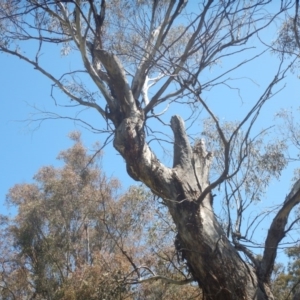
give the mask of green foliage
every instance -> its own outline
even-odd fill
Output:
[[[272,284],[273,288],[274,294],[278,300],[286,300],[299,299],[300,293],[299,295],[300,287],[300,248],[299,246],[293,247],[286,250],[286,254],[287,254],[290,260],[287,267],[286,273],[282,265],[275,268],[275,277]]]
[[[79,133],[75,132],[70,135],[75,144],[69,149],[60,153],[58,159],[65,163],[60,169],[50,166],[42,167],[34,177],[34,184],[18,184],[11,188],[7,197],[7,203],[19,210],[12,220],[2,215],[1,220],[2,229],[0,246],[2,254],[0,265],[2,275],[0,293],[2,299],[113,299],[134,299],[138,297],[144,299],[155,299],[158,294],[160,299],[176,299],[172,294],[179,291],[158,281],[148,281],[140,286],[136,284],[142,278],[149,278],[154,274],[158,274],[179,280],[185,279],[184,266],[177,263],[172,242],[174,234],[169,225],[157,216],[157,203],[151,193],[138,186],[131,187],[124,193],[120,192],[120,182],[113,178],[107,178],[99,167],[100,152],[96,151],[94,155],[90,155],[82,144]],[[190,285],[182,289],[193,297],[199,294],[198,288]]]
[[[225,157],[224,145],[212,118],[205,119],[202,135],[204,136],[207,148],[215,156],[212,163],[211,182],[221,175],[227,164],[229,168],[227,180],[218,187],[224,190],[223,199],[223,207],[226,208],[221,216],[224,220],[223,226],[228,235],[233,232],[233,234],[242,232],[242,225],[244,216],[244,212],[248,209],[250,205],[256,204],[263,199],[271,181],[280,178],[281,172],[288,166],[287,143],[285,135],[274,137],[270,130],[263,130],[254,137],[250,137],[249,131],[244,131],[237,122],[220,122],[224,134],[231,146],[229,152],[227,161]],[[246,231],[242,236],[250,240],[250,227],[248,224]]]

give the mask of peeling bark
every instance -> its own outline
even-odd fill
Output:
[[[4,43],[0,45],[1,50],[24,60],[46,76],[70,98],[80,105],[96,109],[114,129],[114,146],[125,160],[128,173],[133,178],[144,183],[157,195],[163,199],[171,214],[178,232],[175,244],[178,251],[205,295],[205,299],[273,299],[269,286],[270,277],[276,256],[278,245],[286,233],[285,229],[290,212],[300,201],[300,180],[296,183],[274,219],[267,235],[264,254],[261,262],[252,257],[253,266],[243,261],[239,255],[238,250],[246,251],[237,241],[233,246],[227,238],[213,212],[211,192],[213,188],[226,180],[230,167],[230,152],[235,134],[246,122],[250,123],[244,142],[247,144],[251,128],[257,117],[262,106],[272,96],[272,89],[284,76],[289,67],[284,70],[279,67],[276,75],[261,97],[241,122],[232,137],[227,141],[216,117],[199,95],[204,87],[198,80],[201,72],[224,54],[223,50],[245,45],[249,39],[274,22],[276,16],[286,11],[290,4],[282,5],[279,11],[272,15],[266,14],[266,22],[260,25],[267,1],[247,6],[230,1],[223,3],[211,0],[205,1],[200,5],[198,14],[193,19],[194,11],[186,20],[186,30],[191,32],[182,42],[179,48],[184,48],[174,57],[169,58],[168,50],[177,46],[177,42],[184,34],[172,40],[172,29],[176,29],[177,18],[188,1],[184,0],[165,1],[165,14],[157,17],[159,1],[152,1],[152,11],[150,23],[145,22],[141,28],[145,29],[145,43],[134,60],[135,70],[131,75],[122,64],[122,55],[118,57],[118,50],[114,54],[111,46],[106,49],[102,39],[106,15],[106,0],[101,0],[100,8],[92,0],[83,2],[79,1],[54,1],[51,5],[44,1],[31,1],[22,14],[30,14],[30,21],[35,16],[31,12],[34,7],[48,14],[63,26],[62,38],[56,37],[53,42],[65,42],[71,39],[80,52],[85,68],[105,99],[105,108],[92,100],[87,101],[64,85],[63,75],[59,80],[40,66],[39,59],[42,43],[49,41],[49,36],[43,34],[46,29],[37,28],[40,41],[40,46],[34,59],[28,58],[23,52],[12,49]],[[174,101],[183,94],[192,95],[197,100],[213,119],[224,147],[224,171],[214,183],[209,184],[209,176],[212,154],[206,151],[204,141],[199,141],[194,147],[189,142],[182,119],[178,116],[171,117],[171,126],[174,136],[174,147],[173,168],[168,168],[159,161],[145,140],[145,116],[159,104]],[[147,82],[153,65],[160,72],[154,82],[163,78],[151,99],[147,96]],[[34,26],[15,35],[18,42],[33,39],[36,43],[36,36],[31,36]],[[28,22],[15,18],[16,14],[11,15],[13,27],[22,28],[28,26]],[[177,81],[179,86],[175,92],[167,93]],[[192,57],[196,53],[201,53],[201,61]],[[67,6],[60,2],[72,3],[72,13]],[[139,106],[141,94],[144,98],[144,107]],[[295,25],[298,14],[298,1],[296,1]],[[227,56],[239,53],[234,50],[228,51]],[[132,78],[131,85],[127,81],[128,73]],[[130,50],[124,54],[134,57]],[[115,28],[110,32],[108,27],[106,32],[114,34]],[[54,3],[59,9],[51,10]],[[254,60],[254,56],[241,64]],[[244,20],[235,26],[238,19]],[[127,32],[132,32],[135,27],[131,27]],[[171,40],[166,39],[170,33]],[[298,44],[298,35],[295,31]],[[124,49],[128,46],[126,41]]]
[[[165,203],[169,209],[178,231],[176,243],[177,250],[181,253],[182,259],[186,261],[192,275],[204,292],[206,299],[272,299],[267,284],[259,281],[254,268],[243,261],[235,248],[231,245],[214,215],[211,202],[211,193],[207,194],[201,202],[197,201],[203,192],[209,185],[208,176],[212,155],[206,151],[204,142],[200,141],[193,148],[189,143],[182,119],[178,116],[173,116],[171,120],[171,127],[174,133],[174,159],[173,168],[168,168],[159,162],[145,141],[142,116],[136,116],[129,118],[125,118],[116,131],[114,145],[126,160],[127,169],[130,176],[145,183],[154,193],[163,198]]]

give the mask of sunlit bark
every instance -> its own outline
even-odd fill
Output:
[[[284,67],[282,58],[274,78],[246,116],[228,136],[209,106],[201,97],[201,92],[212,87],[215,79],[202,85],[199,74],[225,56],[233,55],[246,50],[248,41],[272,23],[276,17],[290,8],[290,2],[282,0],[275,13],[268,13],[268,1],[249,2],[245,1],[200,1],[197,13],[185,13],[188,1],[109,1],[33,1],[14,3],[2,0],[1,15],[12,22],[6,34],[0,42],[0,49],[26,61],[46,76],[69,97],[78,104],[96,109],[112,129],[115,147],[125,160],[128,173],[132,178],[145,184],[158,196],[162,198],[172,217],[178,232],[175,243],[177,251],[186,262],[192,277],[203,291],[206,299],[273,299],[269,286],[278,245],[284,236],[286,221],[292,208],[299,203],[299,188],[296,184],[272,223],[266,241],[265,253],[261,261],[257,261],[253,255],[239,243],[237,229],[232,243],[214,214],[211,193],[214,188],[237,174],[247,156],[251,142],[250,133],[262,107],[272,96],[273,87],[283,79],[289,67]],[[174,101],[185,103],[185,98],[191,98],[204,109],[213,121],[223,153],[224,164],[219,177],[210,183],[210,170],[213,154],[207,151],[202,140],[191,146],[182,118],[176,115],[171,118],[170,124],[174,138],[173,167],[168,167],[159,161],[147,142],[145,129],[149,117],[158,117],[154,111],[161,104],[171,105]],[[86,70],[103,96],[105,103],[88,98],[82,85],[81,94],[45,70],[39,63],[39,51],[33,59],[9,46],[11,41],[18,42],[23,40],[15,35],[16,31],[24,39],[38,39],[41,45],[48,42],[59,43],[70,41],[79,52]],[[232,167],[232,150],[242,126],[247,128],[240,146],[236,165]],[[33,21],[30,17],[37,21],[31,30],[36,29],[39,35],[33,36],[19,28]],[[49,17],[54,23],[55,31],[43,25],[42,18],[37,12]],[[258,54],[224,72],[221,76],[256,58]],[[237,251],[242,251],[254,264],[245,263]],[[184,11],[186,17],[182,26],[177,26]],[[150,96],[150,81],[155,87]],[[54,31],[57,36],[51,40]]]

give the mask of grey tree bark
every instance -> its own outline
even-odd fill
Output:
[[[204,86],[199,82],[199,74],[223,57],[243,52],[249,39],[271,24],[276,17],[291,7],[290,1],[281,1],[277,13],[268,14],[266,7],[271,1],[261,0],[256,3],[239,1],[200,1],[198,14],[191,13],[188,17],[189,22],[178,36],[174,33],[178,28],[174,27],[174,22],[186,6],[187,0],[152,1],[147,8],[150,23],[142,22],[138,28],[143,35],[138,41],[143,47],[136,47],[139,53],[132,53],[126,39],[121,44],[120,48],[115,48],[111,40],[106,43],[102,41],[103,35],[109,40],[110,29],[104,27],[106,1],[41,1],[33,0],[24,2],[8,1],[0,8],[1,20],[10,20],[9,25],[1,24],[9,29],[6,37],[0,41],[0,50],[24,60],[51,80],[58,88],[79,105],[95,109],[108,122],[113,126],[114,146],[124,159],[128,173],[133,179],[143,182],[157,195],[162,198],[174,221],[178,232],[175,245],[183,260],[185,260],[194,279],[203,291],[205,299],[255,299],[260,300],[273,299],[269,285],[279,243],[285,235],[287,220],[291,210],[300,202],[300,183],[296,183],[272,222],[266,239],[264,255],[261,260],[256,259],[250,252],[233,238],[233,244],[229,241],[213,211],[211,190],[229,178],[229,155],[231,144],[238,131],[248,120],[250,124],[246,132],[245,145],[262,106],[272,96],[272,87],[283,78],[288,68],[282,70],[282,60],[274,79],[227,141],[217,119],[200,96],[202,88],[210,89],[216,77]],[[224,171],[214,183],[209,182],[210,165],[214,156],[206,150],[204,141],[200,141],[192,146],[189,140],[181,117],[176,115],[172,117],[170,122],[174,138],[173,167],[168,168],[158,160],[146,141],[145,123],[150,112],[161,103],[171,103],[181,97],[184,92],[193,97],[203,107],[214,122],[224,147]],[[78,50],[86,70],[105,100],[106,106],[86,96],[83,84],[73,88],[64,77],[73,73],[68,71],[62,76],[57,78],[41,66],[40,60],[43,43],[70,43]],[[39,40],[39,47],[32,59],[25,52],[19,51],[11,41]],[[151,70],[156,75],[163,76],[163,80],[150,100],[147,97],[147,83]],[[242,65],[261,55],[257,55],[224,72],[221,77]],[[252,263],[247,262],[239,256],[239,251],[243,252]],[[134,65],[133,75],[126,68],[125,63]],[[134,32],[136,28],[127,24],[131,30],[123,29],[126,34]],[[117,21],[117,15],[109,24],[113,26]],[[177,89],[169,93],[169,89],[176,85]],[[134,4],[138,7],[144,1],[138,1]],[[179,53],[176,57],[172,54],[174,49]],[[37,37],[30,33],[37,29]],[[112,33],[116,34],[116,27],[112,27]],[[21,28],[29,26],[28,32]],[[134,61],[126,60],[127,55]],[[131,84],[127,81],[130,74]],[[113,5],[109,8],[114,12]],[[117,52],[121,52],[118,59]],[[29,21],[25,18],[29,15]]]
[[[208,175],[212,155],[207,153],[203,141],[192,147],[187,138],[182,119],[178,116],[173,116],[171,122],[174,135],[174,159],[173,168],[169,169],[160,163],[144,141],[143,119],[135,116],[123,120],[117,129],[114,145],[126,160],[128,173],[135,179],[144,182],[152,191],[163,199],[169,210],[177,227],[178,233],[175,244],[183,259],[186,260],[192,275],[204,292],[206,299],[273,299],[267,282],[258,278],[259,270],[243,261],[235,248],[231,245],[216,218],[213,212],[212,203],[212,198],[209,187]]]
[[[274,265],[278,245],[283,237],[288,216],[293,207],[300,202],[300,185],[298,181],[286,199],[281,209],[275,217],[268,234],[263,259],[259,261],[252,257],[252,264],[248,264],[242,260],[237,250],[228,240],[213,212],[211,191],[213,187],[209,182],[209,173],[212,155],[206,151],[204,141],[199,141],[193,148],[188,139],[182,118],[176,115],[171,118],[171,126],[174,136],[173,168],[167,168],[156,157],[145,140],[144,121],[144,112],[137,107],[131,90],[121,69],[118,69],[119,64],[116,57],[111,56],[111,63],[106,55],[105,62],[110,78],[116,83],[111,87],[116,89],[112,93],[122,95],[119,99],[120,107],[119,111],[114,111],[112,116],[119,116],[113,120],[116,128],[114,146],[119,153],[124,157],[129,175],[134,179],[144,183],[157,195],[163,199],[171,214],[178,231],[177,239],[175,244],[182,257],[186,261],[190,271],[204,293],[206,299],[255,299],[259,300],[274,299],[269,286],[271,273]]]

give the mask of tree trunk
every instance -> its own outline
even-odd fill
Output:
[[[163,199],[169,210],[176,225],[178,232],[175,244],[177,250],[186,261],[190,271],[202,290],[206,299],[273,299],[267,282],[263,282],[258,278],[259,270],[243,261],[236,250],[229,242],[213,212],[211,194],[209,188],[208,176],[212,155],[206,151],[204,143],[201,141],[192,148],[187,137],[182,119],[177,116],[172,117],[171,125],[174,135],[174,157],[173,168],[168,168],[159,162],[145,141],[145,134],[143,126],[143,118],[141,114],[137,113],[132,116],[124,119],[117,128],[114,143],[115,148],[119,151],[126,160],[128,173],[133,179],[143,181],[152,191]]]

